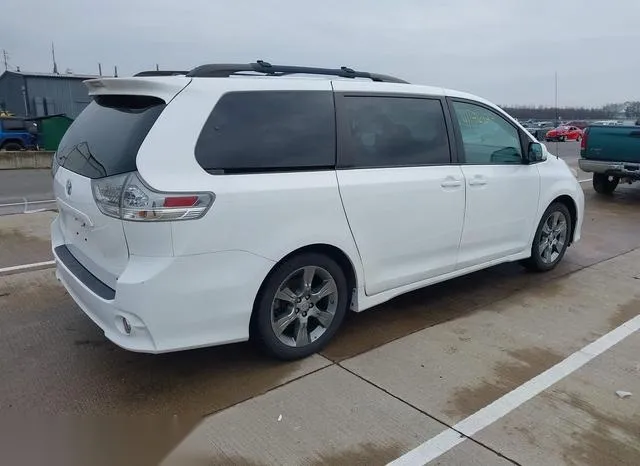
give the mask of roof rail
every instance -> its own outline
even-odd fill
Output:
[[[376,82],[407,83],[407,81],[391,76],[373,73],[357,71],[344,66],[338,69],[294,66],[273,65],[259,59],[256,63],[242,64],[208,64],[199,66],[193,69],[186,74],[187,77],[228,77],[234,75],[241,75],[252,72],[265,74],[271,76],[280,76],[294,74],[301,74],[324,75],[335,76],[347,78],[366,78]]]
[[[136,77],[142,77],[163,76],[169,76],[186,75],[189,71],[181,71],[161,70],[156,70],[152,71],[143,71],[138,73],[133,76]]]

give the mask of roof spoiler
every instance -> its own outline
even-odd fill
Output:
[[[140,95],[156,97],[161,99],[168,103],[172,99],[191,82],[191,79],[183,76],[168,76],[164,77],[143,77],[121,78],[102,78],[83,81],[88,90],[89,95],[93,96],[100,95]]]

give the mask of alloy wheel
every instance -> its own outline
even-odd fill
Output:
[[[315,266],[306,266],[296,270],[284,279],[278,288],[271,305],[271,327],[278,340],[288,346],[295,347],[303,347],[312,343],[325,333],[334,320],[338,304],[338,289],[335,280],[328,271],[321,267]]]
[[[538,246],[538,250],[541,260],[546,264],[552,264],[558,259],[564,249],[568,235],[568,223],[564,214],[559,211],[554,211],[548,216],[543,225]]]

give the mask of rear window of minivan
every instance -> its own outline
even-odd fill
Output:
[[[143,141],[165,106],[164,101],[156,97],[141,96],[104,95],[95,97],[94,101],[90,103],[69,128],[61,140],[56,156],[59,165],[76,173],[89,178],[102,178],[136,170],[136,155]]]
[[[227,93],[220,98],[203,127],[195,148],[196,158],[201,167],[212,173],[240,173],[268,171],[309,170],[335,167],[335,115],[332,91],[244,91]]]

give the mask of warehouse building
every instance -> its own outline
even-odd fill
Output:
[[[68,74],[23,72],[17,71],[5,71],[0,77],[0,112],[5,111],[20,117],[40,117],[48,115],[63,114],[75,119],[91,100],[83,81],[94,78],[99,76]]]

